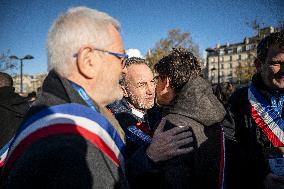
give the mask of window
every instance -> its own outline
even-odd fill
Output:
[[[252,50],[254,47],[254,45],[252,44],[248,45],[246,45],[246,50]]]
[[[228,49],[228,54],[232,54],[233,53],[233,49]]]
[[[229,68],[232,68],[232,63],[229,63]]]
[[[242,51],[242,46],[238,46],[237,49],[237,53],[243,52]]]
[[[228,75],[228,76],[232,77],[232,71],[230,71]]]
[[[232,56],[230,56],[230,61],[232,61]]]
[[[220,49],[219,54],[220,55],[224,55],[224,49]]]
[[[224,69],[224,64],[221,64],[221,69]]]
[[[238,60],[241,60],[241,55],[239,55]]]

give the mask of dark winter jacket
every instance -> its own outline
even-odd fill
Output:
[[[18,128],[23,119],[26,112],[28,111],[29,107],[28,101],[23,97],[22,97],[13,91],[16,90],[12,87],[1,87],[0,90],[0,149],[8,142],[9,142]]]
[[[125,133],[126,137],[126,148],[125,152],[126,164],[126,174],[130,184],[131,188],[138,189],[142,189],[146,188],[151,189],[157,189],[159,186],[159,171],[157,166],[147,157],[146,153],[146,149],[150,144],[153,132],[154,122],[157,121],[157,117],[156,113],[151,112],[151,120],[152,121],[148,120],[148,116],[146,113],[143,118],[141,118],[132,113],[132,111],[126,99],[123,98],[122,100],[114,102],[108,106],[119,122]],[[153,124],[151,126],[149,122]]]
[[[4,170],[4,179],[3,177],[4,188],[44,188],[48,189],[55,188],[66,188],[70,189],[85,188],[93,189],[98,188],[128,188],[128,184],[122,171],[96,146],[77,132],[77,134],[61,134],[48,136],[35,141],[30,145],[12,165],[10,170]],[[61,77],[52,70],[43,83],[42,93],[35,102],[27,115],[27,119],[44,108],[67,103],[74,103],[87,106],[85,102],[73,88],[68,80]],[[111,114],[104,108],[97,106],[98,112],[105,116],[112,125],[116,128],[120,128],[119,124]]]
[[[235,132],[234,130],[236,143],[231,149],[235,151],[232,153],[227,153],[227,160],[229,164],[234,165],[238,165],[233,168],[228,172],[230,180],[235,182],[232,182],[231,186],[236,186],[230,188],[262,188],[262,183],[264,178],[269,172],[268,164],[265,160],[265,156],[264,151],[270,149],[273,145],[267,138],[251,117],[250,104],[248,97],[248,87],[246,87],[238,90],[232,95],[229,101],[228,105],[229,109],[233,116],[236,125]],[[264,98],[269,102],[272,95],[279,95],[277,91],[272,92],[267,89],[264,84],[259,74],[253,75],[252,83]],[[282,111],[282,118],[284,115]]]
[[[210,86],[209,83],[200,77],[186,83],[176,97],[173,104],[166,108],[165,115],[166,120],[178,126],[190,126],[191,129],[195,138],[194,151],[187,155],[180,156],[171,160],[164,162],[164,175],[163,188],[177,188],[181,189],[185,188],[208,189],[208,188],[213,189],[218,188],[220,180],[220,174],[223,170],[223,139],[221,127],[218,123],[224,119],[225,115],[225,110],[222,105],[214,95]]]

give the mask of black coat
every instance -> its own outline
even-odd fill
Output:
[[[112,161],[93,144],[82,136],[69,134],[59,134],[42,138],[32,143],[13,164],[10,170],[4,170],[4,179],[3,177],[4,188],[25,188],[29,189],[36,188],[44,188],[48,189],[55,188],[64,188],[73,189],[77,188],[92,189],[102,188],[115,189],[129,188],[122,170],[117,168]],[[62,104],[71,103],[76,103],[87,106],[85,102],[73,88],[68,80],[61,77],[52,70],[48,75],[43,84],[42,92],[29,111],[26,118],[28,118],[46,107]],[[105,116],[113,125],[118,123],[108,111],[101,107],[97,106],[99,112]]]
[[[151,110],[150,115],[146,114],[141,118],[133,114],[129,105],[126,99],[122,99],[111,104],[108,107],[116,117],[124,131],[126,135],[126,148],[125,152],[126,156],[126,174],[129,181],[130,185],[133,189],[145,189],[143,188],[152,189],[157,189],[160,184],[160,170],[158,169],[158,165],[154,164],[148,157],[146,154],[146,150],[149,144],[136,135],[132,132],[130,132],[129,127],[134,127],[138,124],[142,124],[146,127],[149,128],[148,132],[144,132],[145,136],[151,137],[153,133],[153,129],[158,121],[160,117],[154,108]]]
[[[228,146],[228,150],[231,152],[227,154],[228,164],[237,166],[232,166],[228,172],[228,176],[230,188],[262,188],[262,183],[264,178],[269,172],[268,166],[265,160],[265,156],[263,152],[263,147],[267,148],[268,147],[273,146],[256,124],[252,118],[251,119],[250,103],[248,99],[248,87],[246,87],[238,90],[233,94],[229,100],[228,107],[234,119],[235,123],[234,138],[235,142]],[[254,85],[263,96],[269,101],[271,94],[264,84],[259,74],[255,74],[252,81]],[[282,112],[282,117],[284,116]]]
[[[12,87],[1,87],[0,90],[0,149],[8,142],[9,142],[15,133],[22,121],[26,112],[27,112],[29,108],[29,104],[26,98],[22,97],[13,91],[16,90]]]

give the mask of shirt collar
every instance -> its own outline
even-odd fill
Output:
[[[132,113],[138,117],[141,118],[143,118],[145,114],[137,110],[138,109],[131,108]]]

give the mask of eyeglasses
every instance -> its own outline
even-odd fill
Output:
[[[94,50],[110,54],[111,55],[112,55],[121,60],[121,65],[123,69],[125,66],[125,61],[129,56],[126,54],[117,53],[101,49],[97,48],[93,48],[93,50]],[[75,56],[73,57],[77,57],[78,53],[77,53],[73,55]]]
[[[122,61],[121,64],[123,69],[125,66],[125,61],[129,56],[126,54],[116,53],[105,50],[100,49],[96,48],[94,48],[92,49],[98,51],[102,52],[107,53],[114,56]]]

